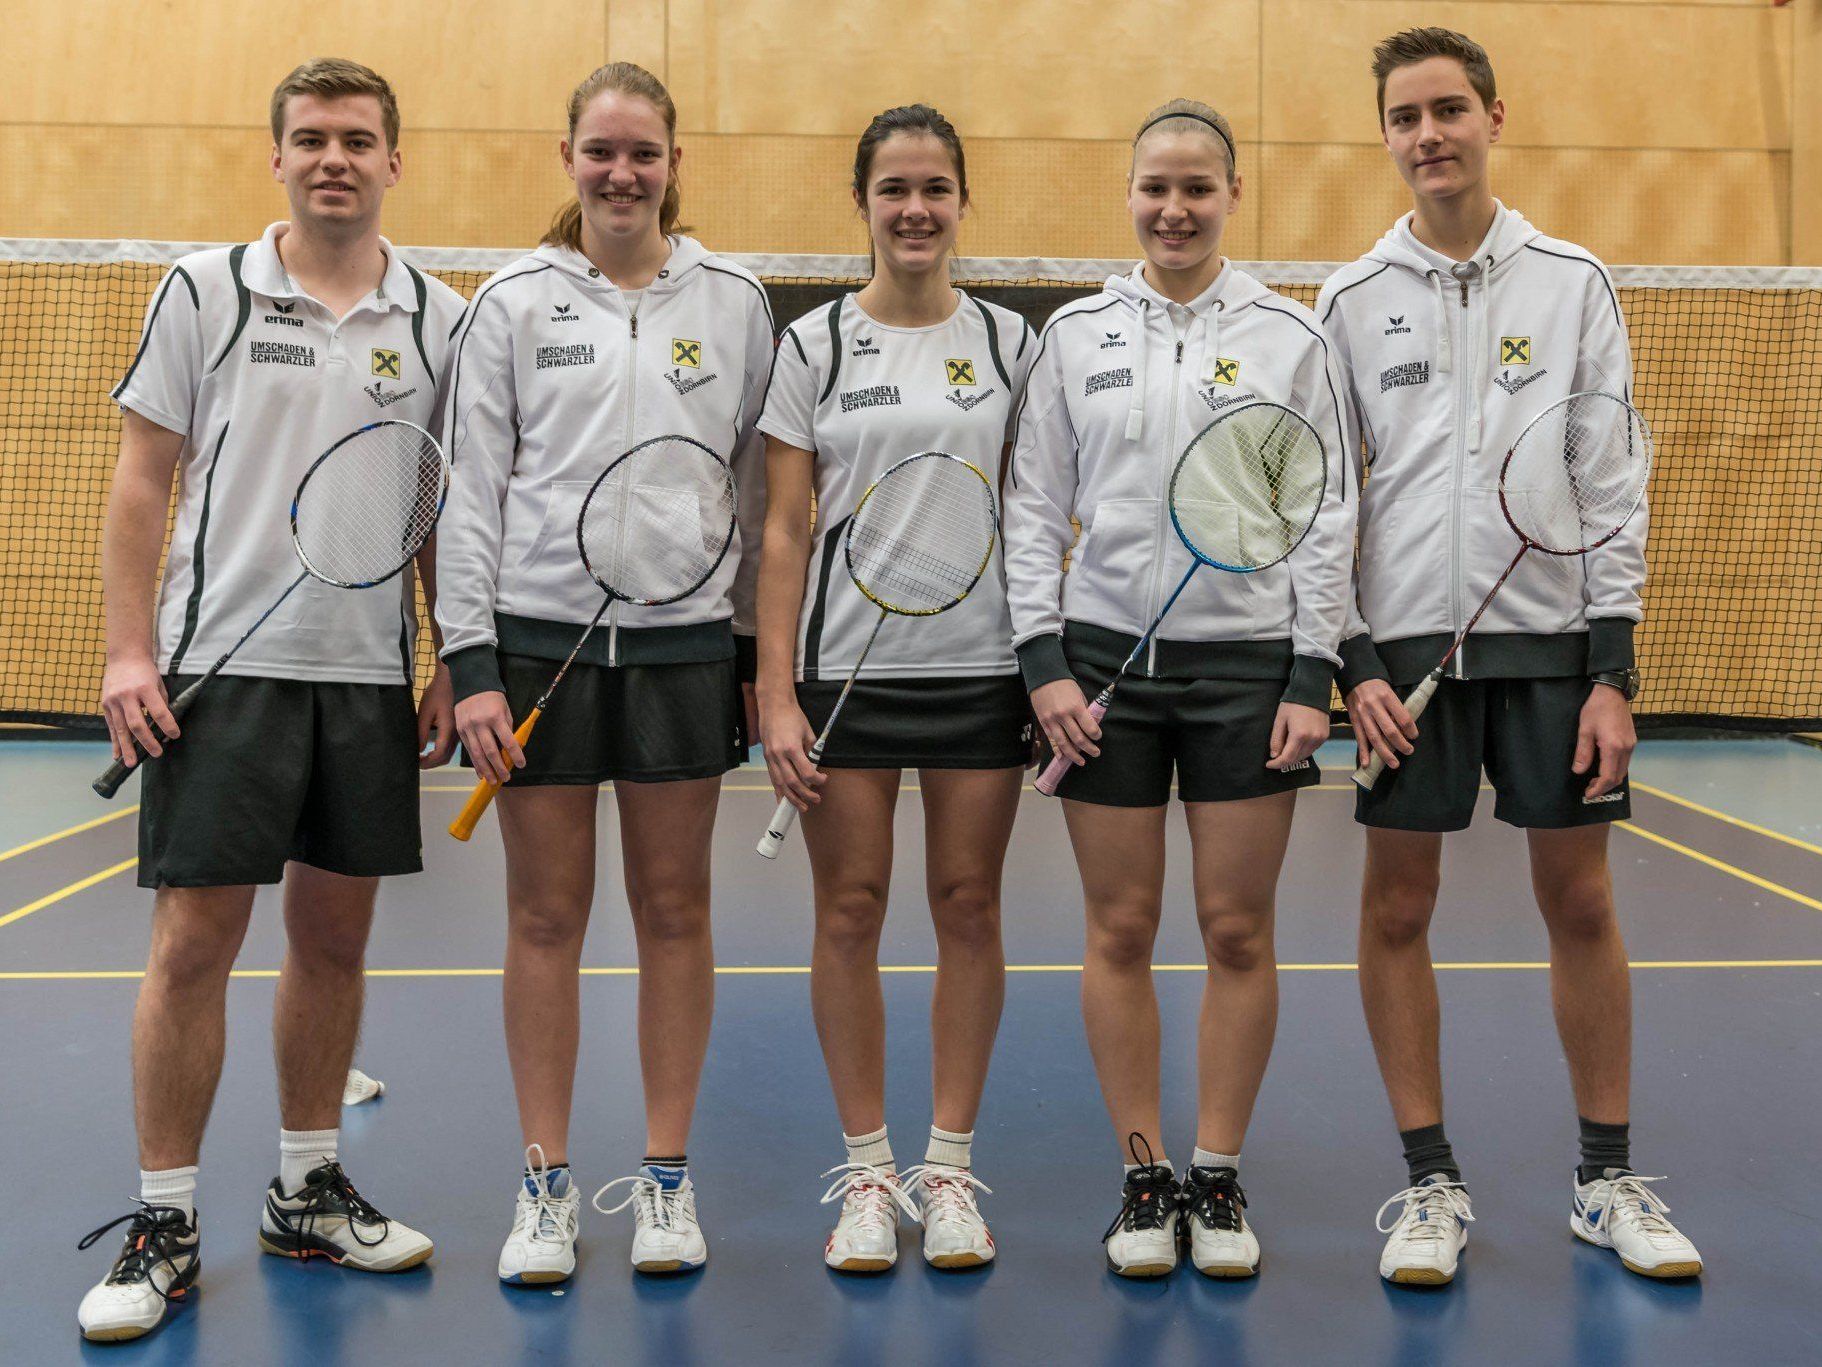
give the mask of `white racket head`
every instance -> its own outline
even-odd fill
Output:
[[[1302,415],[1274,402],[1258,401],[1230,407],[1199,433],[1180,456],[1169,483],[1169,510],[1178,535],[1194,557],[1206,564],[1234,572],[1255,572],[1281,562],[1299,545],[1314,521],[1327,489],[1327,460],[1320,437]]]
[[[388,420],[371,423],[342,438],[314,462],[301,481],[292,502],[290,515],[293,543],[302,566],[318,580],[343,588],[368,588],[395,576],[418,553],[433,531],[445,503],[450,479],[449,459],[429,432],[407,421]]]
[[[709,580],[724,560],[735,531],[737,500],[732,470],[716,452],[690,437],[673,434],[652,438],[623,453],[598,477],[585,499],[577,524],[578,549],[589,573],[606,593],[633,605],[656,606],[686,598]]]
[[[927,616],[946,611],[967,597],[988,565],[999,526],[992,485],[981,469],[956,456],[933,451],[916,454],[893,465],[864,493],[845,531],[844,546],[849,574],[864,596],[886,611],[909,616]]]
[[[1560,556],[1581,555],[1613,539],[1634,515],[1644,500],[1654,458],[1653,438],[1643,416],[1623,398],[1596,390],[1571,395],[1549,406],[1526,426],[1502,463],[1498,491],[1502,512],[1515,532],[1533,549]]]

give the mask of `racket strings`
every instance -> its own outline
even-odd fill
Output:
[[[1548,410],[1523,431],[1502,472],[1501,489],[1507,517],[1520,535],[1537,548],[1562,555],[1581,554],[1608,540],[1631,518],[1643,499],[1652,464],[1652,437],[1641,416],[1629,404],[1611,395],[1590,393],[1575,395]]]
[[[979,470],[957,458],[931,453],[900,462],[867,492],[849,528],[846,547],[850,574],[865,594],[884,609],[906,615],[931,615],[956,605],[975,587],[990,556],[998,525],[990,487]]]
[[[1257,570],[1281,561],[1300,543],[1319,510],[1326,487],[1326,464],[1320,440],[1305,421],[1286,409],[1263,403],[1236,410],[1208,427],[1183,455],[1171,484],[1171,509],[1180,534],[1199,560],[1234,570]]]
[[[293,520],[297,550],[305,565],[315,577],[346,587],[363,587],[383,581],[403,567],[421,549],[435,527],[442,508],[448,475],[443,453],[429,434],[406,423],[387,423],[368,428],[332,449],[311,471],[298,491]]]
[[[676,601],[699,589],[719,566],[731,540],[735,523],[736,496],[729,468],[706,449],[681,441],[660,441],[636,449],[617,462],[592,488],[582,514],[579,533],[582,555],[590,573],[604,590],[629,603],[650,606]]]

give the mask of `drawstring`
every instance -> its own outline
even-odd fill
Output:
[[[1143,430],[1147,364],[1149,341],[1147,324],[1149,301],[1142,296],[1138,300],[1137,340],[1137,355],[1134,367],[1132,395],[1125,430],[1125,438],[1129,441],[1139,441]]]
[[[1214,384],[1218,373],[1220,357],[1220,316],[1225,306],[1225,300],[1217,300],[1214,307],[1207,312],[1204,319],[1205,330],[1202,373],[1199,381],[1205,387]]]
[[[1439,339],[1436,358],[1436,369],[1438,376],[1449,373],[1452,368],[1452,350],[1448,294],[1450,285],[1441,272],[1433,270],[1429,273],[1429,278],[1434,287],[1433,299],[1436,315],[1436,331]]]

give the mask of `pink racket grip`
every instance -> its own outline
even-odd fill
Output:
[[[1037,791],[1046,796],[1054,796],[1062,780],[1075,765],[1069,758],[1058,754],[1041,773],[1034,785]],[[1088,704],[1088,712],[1098,727],[1107,710],[1107,705],[1098,699]]]
[[[1432,674],[1417,685],[1404,701],[1405,709],[1414,721],[1422,714],[1440,682],[1440,676]],[[1364,791],[1371,791],[1386,767],[1385,760],[1375,751],[1367,764],[1356,770],[1352,776],[1353,782]]]

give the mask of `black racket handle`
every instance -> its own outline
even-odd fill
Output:
[[[131,773],[150,758],[148,752],[135,740],[137,759],[132,767],[117,758],[105,772],[92,783],[92,789],[103,799],[112,799]],[[210,676],[205,675],[170,701],[168,709],[173,719],[180,721],[190,708],[196,696]],[[163,744],[172,743],[160,733]]]

